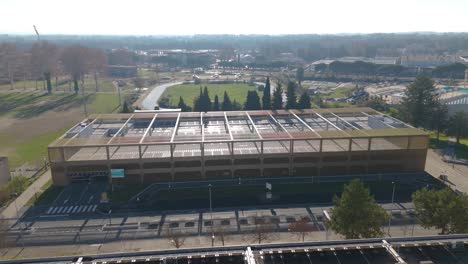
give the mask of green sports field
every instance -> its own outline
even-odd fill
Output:
[[[179,97],[182,97],[187,105],[192,106],[195,98],[199,95],[200,87],[204,88],[206,86],[208,89],[211,100],[214,101],[215,95],[218,95],[220,102],[224,99],[223,98],[224,91],[226,91],[233,102],[235,100],[242,105],[243,105],[246,99],[247,93],[250,90],[255,90],[258,88],[255,86],[249,86],[248,84],[240,83],[233,83],[229,84],[185,84],[177,85],[167,88],[163,94],[161,98],[169,98],[170,106],[177,106],[179,101]]]

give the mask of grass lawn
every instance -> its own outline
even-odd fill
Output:
[[[112,83],[112,79],[108,78],[98,78],[98,84],[100,92],[115,92],[115,88]],[[68,82],[64,82],[70,78],[65,76],[59,78],[59,84],[57,88],[55,85],[55,78],[52,79],[52,87],[53,91],[69,91],[70,87]],[[30,89],[29,90],[36,88],[36,81],[19,81],[14,83],[14,90]],[[86,91],[95,91],[95,81],[93,76],[86,76],[84,83]],[[0,90],[5,90],[3,91],[11,90],[10,84],[0,84]],[[37,87],[38,87],[37,91],[44,91],[42,81],[37,81]],[[131,82],[127,80],[127,85],[121,88],[124,90],[133,88]],[[79,82],[80,87],[81,89],[81,82]],[[73,91],[73,84],[71,88]]]
[[[233,102],[235,100],[242,105],[243,105],[246,99],[247,93],[250,90],[257,90],[257,86],[250,86],[246,84],[240,83],[234,83],[230,84],[202,84],[198,85],[192,84],[187,84],[177,85],[167,88],[165,92],[163,93],[162,98],[165,97],[169,98],[171,106],[177,106],[181,95],[185,102],[188,106],[193,106],[194,99],[199,95],[200,87],[204,88],[206,85],[208,88],[209,94],[212,101],[214,101],[215,95],[218,95],[220,102],[224,99],[223,98],[224,91],[226,91]],[[262,93],[259,93],[260,98]]]
[[[333,90],[332,93],[328,94],[325,94],[321,96],[324,98],[341,98],[349,96],[353,91],[353,89],[345,88],[337,88]]]
[[[441,133],[438,142],[436,138],[436,133],[432,132],[430,135],[430,148],[438,149],[447,147],[448,145],[449,138],[450,137],[445,134]],[[468,138],[461,138],[460,140],[460,144],[456,144],[454,147],[457,158],[466,159],[468,159]]]
[[[21,166],[24,163],[28,163],[41,164],[47,152],[47,145],[63,133],[74,124],[84,118],[82,103],[83,99],[82,95],[66,94],[62,94],[44,95],[44,93],[24,92],[14,92],[10,93],[0,93],[0,154],[9,157],[11,169]],[[109,113],[118,111],[118,95],[102,93],[102,94],[87,94],[88,114],[99,113]]]

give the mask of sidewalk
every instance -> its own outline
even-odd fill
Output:
[[[24,258],[33,258],[57,256],[85,255],[111,253],[162,250],[175,249],[168,238],[162,238],[135,240],[123,240],[100,244],[85,244],[65,245],[43,246],[20,247],[8,248],[0,258],[1,260]],[[432,229],[428,230],[416,225],[416,226],[407,225],[405,226],[391,226],[391,237],[402,237],[421,236],[436,235],[439,231]],[[292,233],[285,232],[279,233],[270,233],[266,235],[266,239],[262,242],[263,244],[274,243],[302,242],[301,238]],[[198,248],[203,247],[207,248],[211,247],[211,240],[210,236],[205,234],[201,236],[191,236],[186,238],[181,248]],[[254,245],[258,243],[251,235],[245,234],[234,234],[226,236],[225,246],[244,245]],[[332,232],[316,231],[305,236],[305,241],[343,240],[343,237]],[[222,246],[222,242],[219,239],[215,239],[215,246]],[[384,232],[388,230],[385,226]],[[386,233],[383,237],[387,237]]]
[[[20,217],[24,211],[23,209],[26,205],[29,200],[34,197],[35,194],[41,190],[42,186],[44,186],[51,177],[50,169],[48,170],[35,181],[19,196],[6,207],[0,215],[3,218],[17,218],[17,208],[19,212]]]
[[[441,156],[431,149],[428,150],[425,170],[434,177],[438,177],[442,174],[448,174],[448,181],[447,185],[454,189],[458,190],[462,192],[468,193],[468,174],[464,173],[467,170],[468,166],[462,165],[456,165],[449,163],[444,162]]]

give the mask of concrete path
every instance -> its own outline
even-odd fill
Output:
[[[428,152],[425,170],[430,174],[435,177],[439,177],[440,174],[448,174],[448,185],[453,189],[458,190],[465,193],[468,193],[468,166],[462,165],[457,165],[449,163],[444,162],[441,156],[433,150],[431,148]]]
[[[50,169],[48,170],[42,175],[25,190],[21,195],[16,198],[16,201],[12,201],[1,213],[0,216],[3,218],[18,218],[17,212],[17,208],[20,216],[21,216],[24,208],[29,200],[34,197],[35,194],[41,190],[42,186],[44,186],[51,177]]]
[[[168,87],[184,83],[182,82],[170,82],[172,83],[167,83],[156,86],[149,92],[143,100],[141,104],[143,110],[153,110],[157,104],[157,103],[161,96]]]
[[[158,250],[175,249],[168,237],[164,238],[151,239],[119,240],[108,243],[84,244],[44,246],[16,247],[3,249],[3,253],[0,257],[1,260],[24,258],[33,258],[59,256],[74,255],[84,255],[123,252],[148,251],[158,249]],[[429,229],[423,229],[421,226],[407,225],[405,226],[393,226],[390,230],[391,237],[402,237],[421,236],[436,235],[439,230]],[[263,243],[277,243],[300,242],[302,239],[295,234],[287,232],[279,233],[268,233]],[[234,234],[226,236],[225,245],[235,246],[236,245],[256,245],[258,242],[252,234]],[[211,247],[211,240],[210,236],[205,234],[200,236],[190,236],[185,239],[182,248],[188,248]],[[305,241],[314,241],[341,240],[343,237],[332,232],[320,231],[316,231],[306,235]],[[222,242],[217,238],[215,238],[215,246],[222,246]],[[385,233],[383,237],[389,237]],[[383,232],[387,231],[386,227]]]

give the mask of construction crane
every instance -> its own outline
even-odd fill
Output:
[[[34,30],[36,34],[38,42],[40,41],[40,35],[35,25],[33,25]]]

